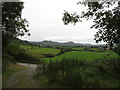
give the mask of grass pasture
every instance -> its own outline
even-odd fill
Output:
[[[50,54],[55,55],[59,53],[61,51],[59,49],[47,48],[39,48],[37,49],[30,49],[27,51],[34,53],[46,54]]]
[[[20,45],[21,48],[26,49],[27,49],[28,52],[31,52],[37,54],[37,53],[40,54],[50,54],[55,55],[59,53],[61,51],[59,49],[49,48],[44,48],[40,47],[40,48],[36,46],[30,46],[24,45]]]
[[[20,48],[25,49],[31,49],[32,46],[24,45],[20,45]]]
[[[74,50],[84,50],[84,47],[79,47],[81,48],[71,48]]]
[[[91,48],[87,50],[99,51],[104,51],[99,48]]]
[[[50,48],[46,48],[35,46],[34,46],[21,45],[19,46],[23,49],[26,49],[26,52],[30,55],[37,58],[41,58],[45,57],[45,54],[49,54],[54,56],[58,54],[59,52],[60,54],[60,50],[58,49]]]
[[[98,48],[88,48],[87,50],[100,51],[104,51],[102,49]],[[80,50],[84,51],[85,49],[85,47],[79,47],[77,48],[71,48],[74,50]]]
[[[59,52],[60,54],[60,50],[58,49],[50,48],[46,48],[34,46],[33,47],[31,46],[24,45],[20,45],[20,47],[26,49],[27,53],[35,57],[40,58],[46,61],[49,61],[50,59],[54,61],[55,60],[70,59],[76,59],[80,60],[93,61],[99,59],[115,58],[119,57],[114,53],[115,52],[108,50],[103,51],[105,52],[97,52],[95,51],[100,51],[100,49],[98,48],[91,48],[88,50],[94,50],[92,51],[84,51],[84,47],[72,48],[74,50],[83,50],[81,51],[70,51],[65,53],[61,55],[56,56]],[[51,58],[46,58],[45,54],[49,54],[55,56]]]
[[[83,51],[83,52],[80,52],[80,51],[71,51],[71,52],[67,52],[63,54],[62,55],[56,56],[52,58],[44,58],[44,60],[49,61],[51,59],[51,60],[61,60],[65,58],[65,59],[78,59],[78,60],[87,60],[87,61],[93,61],[98,59],[105,59],[106,58],[107,59],[107,58],[117,58],[118,56],[115,53],[113,54],[108,55],[109,53],[106,52],[85,52]],[[107,56],[108,55],[108,56]]]

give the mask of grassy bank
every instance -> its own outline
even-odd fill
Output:
[[[42,66],[40,65],[37,70],[38,72],[36,76],[37,80],[38,84],[44,87],[47,86],[47,87],[51,87],[52,84],[55,87],[66,87],[71,88],[69,87],[88,88],[116,88],[120,87],[120,80],[119,75],[120,75],[119,71],[120,67],[120,58],[115,58],[117,59],[102,59],[90,62],[82,60],[66,59],[58,61],[53,62],[52,60],[50,63],[43,63]],[[41,79],[44,82],[42,83],[41,84]]]
[[[2,86],[5,87],[6,87],[7,80],[8,80],[10,76],[17,72],[22,71],[20,70],[25,70],[26,68],[26,67],[19,65],[18,65],[14,63],[8,62],[8,60],[6,64],[7,64],[7,68],[3,71],[2,76]]]

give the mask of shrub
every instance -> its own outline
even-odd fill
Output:
[[[120,58],[114,58],[110,59],[98,60],[94,63],[95,67],[96,68],[100,71],[98,72],[105,73],[112,75],[116,75],[119,76],[120,74]]]
[[[16,63],[15,58],[12,56],[6,53],[3,53],[2,56],[2,72],[4,73],[11,63]]]
[[[117,79],[120,79],[119,74],[120,76],[120,58],[108,59],[103,59],[90,62],[89,62],[82,60],[72,60],[63,58],[65,59],[56,61],[58,60],[52,61],[51,59],[49,63],[43,62],[38,66],[37,71],[38,73],[36,74],[46,76],[48,79],[49,83],[56,83],[61,86],[66,87],[67,87],[74,88],[72,87],[81,88],[93,88],[110,87],[119,87],[118,83],[115,83]],[[120,80],[119,81],[120,83]]]
[[[120,54],[120,44],[119,46],[114,48],[113,51],[117,53],[119,56]]]
[[[5,53],[10,55],[11,56],[15,58],[13,60],[17,60],[15,61],[20,62],[33,63],[39,63],[39,59],[31,56],[32,55],[27,54],[25,50],[20,48],[19,45],[15,44],[9,44],[11,45],[7,46],[5,51],[3,52],[7,52]],[[6,58],[7,56],[7,55],[4,57]],[[11,60],[13,59],[9,59]]]
[[[65,86],[73,88],[73,87],[78,88],[82,88],[84,83],[83,84],[84,80],[83,82],[83,76],[81,74],[80,70],[73,70],[69,72],[68,72],[64,78],[65,79],[61,81]]]
[[[49,80],[49,82],[56,82],[63,85],[64,87],[64,85],[70,87],[81,87],[82,83],[82,78],[80,74],[79,69],[80,67],[86,65],[85,61],[81,60],[70,60],[64,59],[60,61],[51,61],[51,59],[49,63],[45,63],[45,62],[40,64],[37,69],[37,71],[39,75],[41,74],[47,76]]]
[[[8,54],[4,52],[2,54],[2,62],[7,61],[14,63],[16,63],[15,57]]]

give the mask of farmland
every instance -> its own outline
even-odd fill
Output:
[[[29,49],[28,52],[36,53],[45,54],[50,54],[55,55],[59,53],[61,51],[57,49],[45,48],[39,48],[37,49]]]
[[[34,46],[20,45],[21,48],[25,50],[28,54],[39,59],[40,61],[44,61],[38,65],[37,72],[37,73],[35,76],[37,84],[43,87],[118,87],[118,86],[120,82],[119,80],[117,84],[116,80],[118,79],[119,73],[119,69],[118,71],[119,66],[120,65],[115,63],[119,61],[120,56],[115,53],[114,51],[107,49],[100,48],[82,47],[56,47],[44,47]],[[48,83],[52,83],[53,84],[48,84]],[[104,72],[104,76],[103,74]],[[68,81],[69,79],[69,83]],[[97,81],[97,85],[96,83]]]
[[[117,54],[112,51],[108,50],[104,50],[104,51],[98,48],[89,48],[87,52],[86,50],[85,52],[84,49],[84,47],[80,47],[72,48],[72,51],[67,51],[59,55],[59,54],[61,50],[61,49],[50,48],[44,47],[30,46],[24,45],[20,45],[20,47],[26,50],[28,54],[29,54],[40,59],[40,60],[44,60],[48,62],[50,60],[54,60],[52,61],[59,60],[57,61],[64,59],[76,59],[81,60],[92,61],[100,59],[106,59],[115,58],[119,57]],[[47,56],[49,57],[46,56],[49,55],[53,56],[51,57]],[[89,50],[93,50],[91,51],[90,52]],[[101,51],[103,52],[98,52]]]
[[[98,59],[102,59],[113,58],[117,58],[118,57],[115,53],[110,55],[108,54],[110,53],[104,52],[87,52],[83,51],[85,52],[75,51],[70,51],[72,52],[67,52],[61,55],[53,57],[54,58],[44,58],[44,60],[51,60],[49,59],[53,60],[57,60],[68,59],[75,59],[82,60],[93,61]],[[110,56],[107,56],[108,55]]]
[[[107,49],[92,47],[66,47],[62,46],[56,47],[49,47],[33,45],[19,45],[20,49],[17,49],[23,51],[24,53],[23,57],[19,57],[23,62],[24,60],[28,63],[32,63],[32,61],[36,62],[38,66],[36,69],[37,72],[36,73],[34,77],[35,77],[35,82],[41,87],[85,87],[118,87],[120,82],[120,81],[116,82],[117,81],[120,74],[119,73],[119,60],[120,56],[115,53],[114,51]],[[21,56],[21,52],[19,52],[15,54],[17,55],[20,53]],[[16,52],[16,49],[14,49],[14,52]],[[12,46],[15,47],[17,46]],[[27,58],[30,57],[32,58]],[[103,74],[104,72],[104,76]],[[68,81],[69,79],[69,83]]]
[[[46,78],[44,77],[48,78],[44,80],[43,79],[39,79],[36,81],[40,82],[41,80],[44,82],[48,83],[47,80],[54,85],[54,84],[61,87],[90,87],[112,87],[110,88],[118,87],[120,82],[118,79],[117,81],[119,74],[119,69],[118,71],[119,65],[120,64],[118,64],[120,56],[110,50],[104,50],[104,51],[97,48],[89,48],[89,50],[88,51],[84,51],[84,49],[80,47],[80,48],[77,47],[72,50],[74,51],[69,51],[69,50],[59,55],[49,58],[40,58],[46,63],[41,64],[40,66],[41,68],[37,70],[38,72],[37,77]],[[42,67],[41,66],[41,65],[44,66]],[[47,84],[43,85],[46,86],[46,85]],[[50,88],[49,84],[48,85]],[[104,72],[104,76],[103,74]],[[69,79],[69,83],[68,81]],[[42,76],[39,76],[40,75]]]
[[[21,48],[25,49],[27,53],[35,57],[40,58],[45,57],[45,55],[52,55],[53,56],[59,53],[61,51],[59,49],[47,48],[43,48],[35,46],[32,46],[20,45]]]
[[[84,48],[82,47],[80,48],[71,48],[74,50],[84,50]]]

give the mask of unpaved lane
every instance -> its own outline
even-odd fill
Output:
[[[27,67],[27,69],[20,71],[17,72],[11,76],[9,78],[6,84],[6,88],[39,88],[39,87],[36,83],[33,77],[33,76],[36,72],[36,67],[38,67],[34,64],[28,64],[22,63],[18,63],[18,65],[21,65]]]
[[[33,70],[35,70],[37,66],[36,64],[32,64],[24,63],[17,63],[18,65],[25,66]]]

